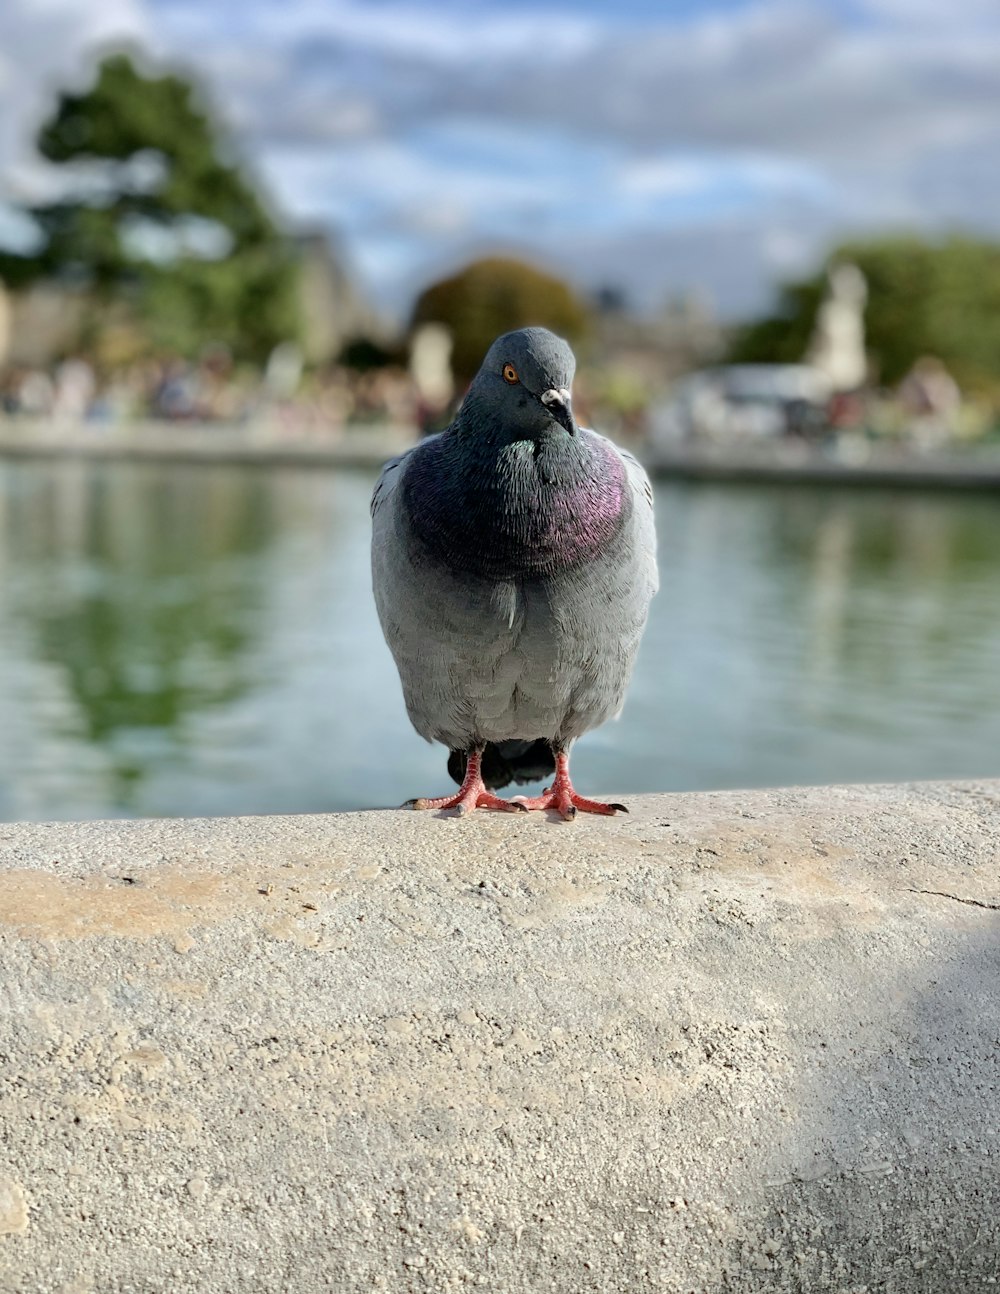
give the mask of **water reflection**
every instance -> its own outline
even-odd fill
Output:
[[[369,474],[217,467],[7,462],[0,472],[0,818],[297,811],[389,804],[446,788],[442,755],[411,733],[371,603],[367,568]],[[581,785],[602,792],[1000,773],[1000,714],[995,677],[1000,656],[1000,506],[990,497],[659,484],[662,584],[625,715],[581,743],[574,764]]]
[[[671,610],[660,604],[652,633],[667,670],[669,699],[650,690],[646,698],[683,737],[684,765],[672,764],[673,785],[738,785],[976,775],[1000,771],[1000,706],[995,678],[1000,652],[1000,607],[996,597],[1000,535],[1000,509],[991,497],[772,487],[660,488],[661,533]]]

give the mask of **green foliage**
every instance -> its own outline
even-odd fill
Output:
[[[489,346],[497,335],[512,329],[530,325],[545,326],[575,344],[587,334],[588,318],[585,308],[563,282],[526,264],[512,259],[490,258],[474,262],[457,274],[426,289],[417,300],[413,313],[412,326],[433,322],[446,324],[454,338],[452,365],[459,383],[465,384],[475,375]]]
[[[802,360],[810,339],[817,311],[825,291],[826,283],[825,272],[805,282],[786,285],[781,289],[778,308],[775,314],[749,324],[738,330],[731,344],[728,357],[732,362],[793,363]]]
[[[257,196],[219,141],[191,83],[176,75],[145,76],[121,53],[102,61],[94,85],[82,94],[61,94],[53,117],[41,128],[37,147],[45,158],[64,169],[72,187],[70,197],[30,211],[41,233],[41,247],[32,257],[0,257],[0,276],[18,283],[40,276],[70,277],[91,287],[99,301],[127,299],[151,344],[193,354],[208,342],[225,342],[235,353],[258,359],[296,331],[296,258]]]
[[[825,273],[831,263],[850,262],[858,266],[867,278],[869,293],[865,317],[866,344],[880,382],[896,384],[922,354],[940,357],[967,393],[1000,396],[1000,245],[965,237],[952,237],[935,244],[909,235],[846,243],[831,253],[822,272],[807,280],[784,287],[776,313],[741,330],[733,340],[729,357],[736,362],[800,361],[808,344],[818,307],[826,288]]]

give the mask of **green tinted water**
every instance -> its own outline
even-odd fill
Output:
[[[385,805],[447,789],[443,751],[427,746],[411,731],[371,604],[367,556],[371,474],[248,468],[5,462],[0,471],[0,819],[312,811]],[[584,739],[574,755],[574,778],[585,793],[1000,774],[1000,498],[755,486],[702,486],[660,482],[658,488],[662,584],[623,718]]]

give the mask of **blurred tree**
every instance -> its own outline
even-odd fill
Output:
[[[453,336],[452,366],[459,386],[464,387],[477,372],[487,348],[500,333],[523,326],[536,325],[546,326],[573,343],[581,341],[588,329],[588,312],[564,282],[514,259],[492,258],[475,261],[457,274],[427,288],[416,301],[410,326],[433,322],[447,325]]]
[[[919,357],[928,353],[941,359],[966,392],[1000,398],[1000,245],[958,236],[934,244],[915,237],[896,237],[846,243],[831,252],[822,271],[810,279],[784,286],[776,313],[737,331],[728,356],[734,362],[799,361],[804,356],[825,288],[827,267],[836,261],[857,264],[867,279],[869,292],[865,316],[866,344],[880,382],[896,384]]]
[[[99,305],[126,299],[152,344],[190,354],[209,341],[224,342],[236,353],[260,360],[277,342],[296,334],[296,257],[218,137],[191,83],[178,75],[144,76],[125,54],[115,54],[100,63],[95,83],[82,94],[61,93],[55,112],[39,132],[38,151],[65,172],[66,194],[61,200],[29,209],[40,235],[38,248],[29,256],[0,255],[0,276],[18,285],[42,276],[57,276],[89,286]]]
[[[405,354],[398,348],[390,348],[368,337],[355,337],[344,344],[339,355],[339,362],[346,367],[359,372],[366,372],[394,365],[405,365]]]

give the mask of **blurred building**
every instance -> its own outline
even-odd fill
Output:
[[[300,322],[305,362],[319,366],[337,359],[346,341],[359,337],[382,338],[386,330],[371,306],[367,303],[348,274],[343,260],[326,231],[308,231],[294,239],[300,258]],[[85,329],[92,334],[93,302],[86,288],[51,278],[14,292],[0,283],[0,368],[50,368],[62,357],[84,349],[84,341],[93,342],[93,335],[84,338]],[[121,311],[101,311],[109,326],[121,326]]]
[[[50,281],[38,283],[16,292],[7,289],[0,282],[0,367],[47,368],[58,358],[76,349],[86,313],[87,295],[83,290]]]
[[[336,360],[348,341],[361,337],[379,340],[384,338],[386,329],[369,303],[365,301],[348,273],[343,258],[326,230],[310,230],[299,234],[295,239],[300,259],[300,307],[303,350],[306,362],[311,365],[321,365]]]
[[[721,354],[724,341],[723,331],[708,300],[694,293],[669,301],[657,315],[646,317],[631,313],[623,299],[614,291],[606,290],[598,295],[596,317],[597,342],[602,359],[633,372],[649,390],[657,390],[678,376],[709,363]]]
[[[769,439],[777,437],[820,435],[827,427],[829,401],[834,389],[828,377],[816,368],[803,364],[755,364],[718,365],[685,375],[675,385],[668,399],[654,406],[647,422],[652,445],[668,449],[697,438],[723,443]]]

